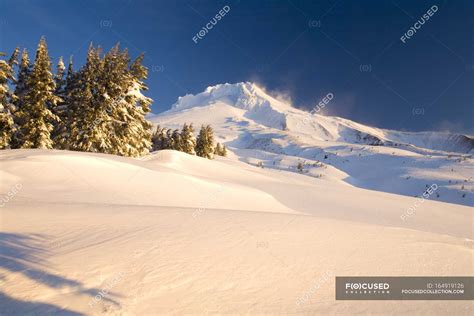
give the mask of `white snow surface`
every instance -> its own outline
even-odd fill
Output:
[[[197,133],[202,124],[209,124],[214,128],[218,141],[226,144],[230,151],[229,157],[255,165],[261,161],[265,167],[298,172],[296,168],[299,161],[305,164],[304,174],[315,177],[335,177],[357,187],[411,196],[421,196],[426,188],[434,184],[438,186],[436,193],[430,197],[435,200],[474,206],[474,162],[472,158],[474,139],[466,135],[441,132],[402,132],[371,127],[342,118],[311,113],[294,108],[287,102],[273,97],[254,83],[245,82],[234,84],[222,84],[209,87],[202,93],[180,97],[170,110],[150,117],[155,124],[170,128],[181,128],[183,123],[193,123]]]
[[[210,160],[173,151],[161,151],[139,160],[109,155],[49,150],[2,150],[0,154],[2,207],[0,249],[0,310],[2,315],[62,315],[255,314],[303,314],[367,314],[466,315],[473,312],[470,301],[335,301],[334,277],[346,275],[398,276],[405,275],[473,275],[473,252],[472,207],[357,188],[344,181],[344,174],[335,168],[327,168],[325,177],[317,178],[271,168],[259,168],[230,157]],[[405,221],[400,218],[409,209],[413,210]]]

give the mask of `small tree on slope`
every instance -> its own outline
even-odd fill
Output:
[[[227,149],[225,145],[223,145],[222,147],[221,154],[219,155],[226,157],[227,155]]]
[[[197,155],[206,158],[211,159],[213,158],[214,148],[214,139],[213,132],[212,128],[208,125],[206,126],[202,126],[196,141],[196,146],[195,150]]]
[[[192,124],[188,125],[184,123],[181,133],[182,147],[182,151],[189,154],[194,155],[196,154],[194,149],[196,145],[196,139],[194,136],[194,129]]]
[[[152,151],[154,151],[161,150],[163,146],[163,131],[164,129],[159,125],[157,125],[156,128],[155,132],[152,135]]]
[[[221,145],[220,143],[217,143],[215,149],[214,154],[221,156],[226,156],[227,154],[227,150],[225,145]]]
[[[173,138],[172,131],[171,129],[167,129],[164,138],[164,142],[162,150],[163,149],[173,149],[174,147],[174,142]]]
[[[221,144],[219,143],[217,143],[214,150],[214,154],[216,155],[220,155],[220,154],[222,150]]]
[[[173,143],[173,147],[172,149],[179,151],[183,151],[182,141],[180,133],[181,132],[177,129],[175,129],[172,134]]]

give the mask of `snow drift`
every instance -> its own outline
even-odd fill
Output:
[[[0,240],[0,272],[2,279],[0,294],[0,310],[7,315],[82,314],[140,315],[149,314],[331,314],[382,313],[388,310],[397,314],[469,313],[471,302],[415,301],[375,302],[334,301],[334,275],[472,275],[472,208],[464,206],[355,188],[337,177],[314,178],[286,171],[257,168],[231,158],[209,160],[172,151],[163,151],[142,159],[125,158],[109,155],[62,151],[32,150],[5,150],[0,152],[1,186],[3,201]],[[405,220],[400,217],[413,209]]]

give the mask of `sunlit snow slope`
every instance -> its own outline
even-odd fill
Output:
[[[370,314],[463,315],[472,314],[472,302],[465,301],[335,301],[334,277],[346,275],[472,275],[472,208],[465,206],[356,188],[343,181],[344,174],[330,167],[323,172],[328,175],[317,179],[292,172],[257,167],[229,158],[210,160],[173,151],[161,151],[140,160],[100,154],[45,150],[2,150],[0,154],[1,229],[0,238],[0,315],[79,315],[244,314],[261,315]],[[404,221],[401,216],[415,206],[414,211]]]
[[[421,196],[427,188],[435,184],[438,188],[430,199],[474,206],[474,162],[472,158],[474,139],[465,135],[436,132],[401,132],[370,127],[343,118],[313,114],[294,108],[285,101],[278,100],[253,83],[238,83],[236,84],[224,84],[210,87],[200,94],[181,97],[171,110],[150,117],[154,123],[169,128],[180,128],[184,122],[193,123],[197,130],[201,124],[211,124],[216,133],[218,141],[226,144],[232,151],[230,157],[253,164],[261,161],[265,167],[298,172],[296,168],[299,161],[305,163],[304,174],[319,178],[326,177],[344,181],[349,184],[364,188],[412,196]]]

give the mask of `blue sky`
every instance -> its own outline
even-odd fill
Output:
[[[271,91],[279,91],[291,97],[294,106],[310,110],[329,92],[335,97],[325,108],[327,114],[340,116],[374,126],[404,130],[447,130],[474,134],[473,109],[474,66],[473,55],[474,1],[423,1],[385,0],[373,1],[328,0],[324,1],[272,0],[185,1],[119,0],[73,1],[41,0],[0,0],[0,50],[10,54],[15,46],[26,47],[32,55],[40,36],[45,35],[54,64],[58,57],[74,55],[76,67],[83,63],[87,47],[91,41],[107,49],[117,42],[128,49],[133,57],[144,51],[146,55],[145,63],[150,69],[148,95],[154,99],[153,112],[165,111],[181,95],[200,92],[208,86],[226,82],[255,81]],[[195,43],[192,38],[226,5],[231,9],[204,37]],[[404,43],[400,39],[434,4],[438,10]]]

